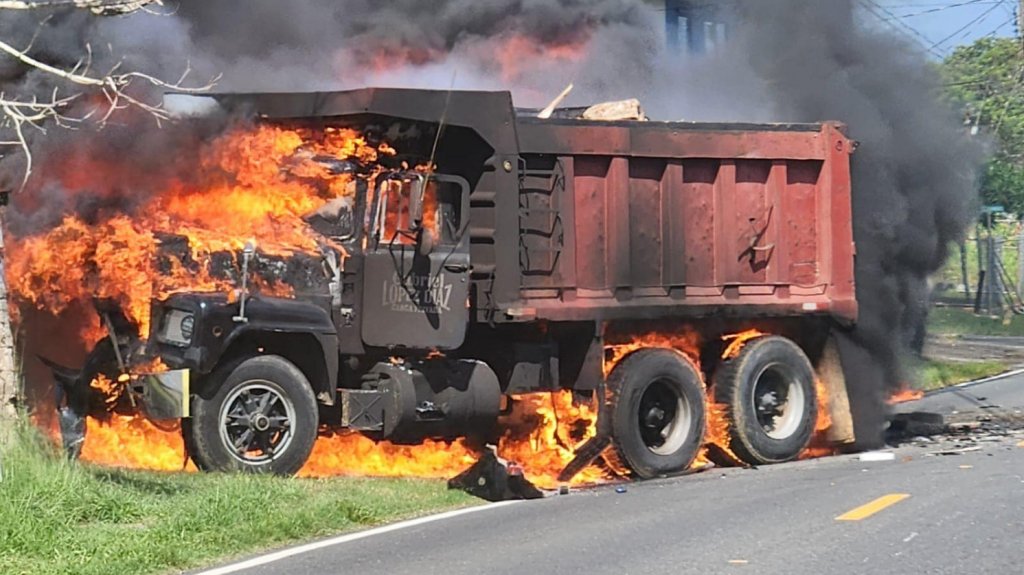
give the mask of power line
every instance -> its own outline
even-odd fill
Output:
[[[908,25],[889,10],[873,0],[859,0],[860,5],[870,14],[884,23],[905,34],[909,33],[909,35],[927,51],[940,58],[944,57],[944,54],[936,50],[934,46],[930,46],[931,40],[926,37],[913,27]],[[890,17],[889,19],[878,13],[880,12]]]
[[[936,5],[932,7],[915,13],[898,15],[893,14],[892,18],[897,19],[907,19],[940,12],[951,9],[980,4],[995,4],[1000,5],[1006,3],[1002,0],[995,2],[988,0],[969,0],[953,4],[941,5]],[[907,5],[917,8],[924,7],[921,5]]]
[[[1000,31],[1009,26],[1013,28],[1015,36],[1019,35],[1016,30],[1016,26],[1018,19],[1017,14],[1011,14],[1008,19],[1005,20],[990,32],[981,37],[984,38],[995,38],[1000,32]]]
[[[911,3],[897,4],[887,3],[887,7],[895,9],[910,8],[918,9],[927,8],[940,8],[949,6],[948,2],[918,3]],[[978,0],[976,4],[994,4],[1005,3],[1005,0]]]
[[[935,50],[940,46],[963,32],[967,31],[975,25],[983,20],[1000,6],[1000,4],[996,4],[974,19],[969,22],[959,29],[931,46],[929,50]]]

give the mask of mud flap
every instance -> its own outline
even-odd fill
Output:
[[[821,359],[816,367],[817,374],[826,389],[828,396],[828,402],[827,406],[832,423],[828,431],[828,440],[837,445],[849,445],[855,443],[856,437],[850,404],[846,379],[841,360],[840,349],[835,335],[831,335],[828,340]]]

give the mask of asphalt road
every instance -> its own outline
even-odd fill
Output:
[[[1024,573],[1024,433],[976,441],[981,450],[946,456],[933,454],[953,442],[898,447],[892,461],[867,462],[854,455],[745,470],[733,469],[627,485],[625,494],[608,487],[491,509],[333,545],[234,572],[257,575],[406,574],[427,575],[557,573],[616,574],[748,573],[801,575],[943,573]],[[926,398],[918,407],[932,409],[934,402],[964,400],[952,408],[961,412],[992,401],[965,401],[959,394],[1000,399],[1000,409],[1024,408],[1024,375]],[[853,511],[849,521],[836,519]]]
[[[1008,377],[1002,377],[977,383],[969,383],[932,393],[920,400],[899,405],[896,409],[901,412],[916,411],[930,411],[957,416],[983,414],[987,414],[995,418],[1011,418],[1024,416],[1024,373]]]

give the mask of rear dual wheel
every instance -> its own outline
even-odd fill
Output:
[[[650,478],[682,472],[692,464],[703,442],[705,423],[704,390],[699,372],[681,352],[668,349],[643,349],[632,354],[617,364],[608,378],[609,408],[612,424],[612,457],[632,471],[639,478]]]
[[[714,378],[715,402],[727,405],[731,450],[743,461],[755,465],[778,463],[796,459],[808,445],[813,434],[817,415],[817,402],[815,386],[815,374],[811,363],[799,346],[785,337],[771,336],[748,341],[735,358],[724,361],[717,369]]]

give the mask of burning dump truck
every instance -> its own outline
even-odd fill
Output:
[[[188,232],[157,234],[152,264],[166,284],[143,303],[138,296],[97,300],[105,336],[81,372],[51,364],[62,388],[122,389],[115,400],[138,405],[154,422],[180,422],[187,453],[199,468],[292,474],[304,466],[323,426],[341,427],[396,445],[467,436],[480,445],[494,440],[499,420],[530,394],[570,391],[576,403],[594,405],[598,424],[562,474],[564,480],[600,457],[614,470],[645,478],[685,471],[715,434],[720,456],[758,465],[792,460],[804,454],[817,431],[823,450],[853,442],[854,435],[836,337],[857,320],[849,158],[856,147],[839,124],[754,125],[583,119],[578,110],[560,109],[550,117],[515,108],[509,93],[366,89],[338,93],[217,95],[204,98],[191,112],[243,116],[259,128],[318,135],[318,144],[280,139],[262,164],[274,177],[316,182],[317,202],[295,207],[305,213],[301,249],[280,250],[261,240],[239,249],[214,242],[199,247]],[[329,144],[337,134],[357,134],[382,142],[367,154]],[[226,209],[244,223],[249,204],[225,196],[205,210]]]

